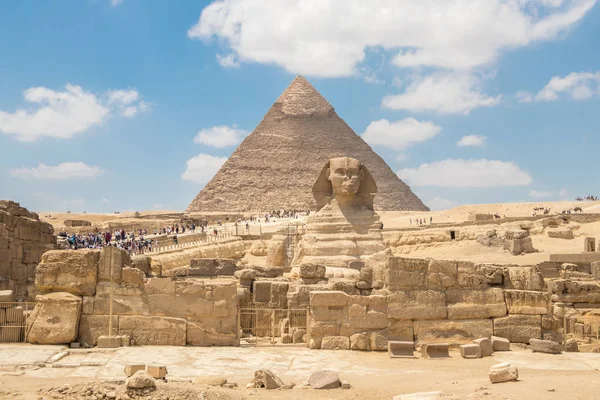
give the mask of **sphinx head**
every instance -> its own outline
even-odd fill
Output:
[[[331,159],[329,162],[329,169],[327,178],[331,183],[334,197],[347,196],[354,196],[358,193],[364,174],[359,161],[353,158],[343,157]]]

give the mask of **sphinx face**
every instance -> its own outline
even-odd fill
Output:
[[[359,161],[355,159],[346,157],[336,158],[330,160],[330,169],[328,178],[332,185],[334,196],[353,196],[357,194],[359,190],[362,177],[362,173]]]

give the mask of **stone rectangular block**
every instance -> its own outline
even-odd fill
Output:
[[[438,342],[456,344],[470,344],[474,339],[482,337],[490,337],[493,333],[493,326],[491,318],[482,320],[462,320],[452,321],[448,320],[430,321],[415,321],[413,324],[415,338],[418,343],[433,343]]]
[[[425,278],[428,270],[429,260],[415,259],[396,257],[390,258],[389,267],[385,270],[384,281],[386,285],[388,285],[391,290],[397,290],[402,288],[409,289],[425,288]]]
[[[321,345],[321,349],[326,350],[350,350],[350,338],[345,336],[327,336],[322,339]]]
[[[496,336],[492,336],[491,338],[492,346],[493,351],[510,351],[510,342],[508,339]]]
[[[346,306],[348,299],[348,295],[341,291],[321,291],[317,292],[310,292],[310,307],[341,307]]]
[[[561,354],[562,350],[562,346],[558,343],[548,340],[542,340],[534,338],[530,338],[531,351],[536,352],[551,354]]]
[[[425,320],[429,319],[434,320],[443,319],[447,317],[446,296],[443,291],[425,290],[399,290],[391,294],[388,298],[388,316],[390,319],[403,320]]]
[[[186,319],[152,316],[119,316],[119,335],[129,335],[134,345],[175,345],[184,346],[186,343]]]
[[[508,316],[500,318],[493,318],[494,331],[494,335],[508,339],[512,343],[529,343],[529,338],[541,338],[541,316],[537,315],[531,315],[509,314]]]
[[[460,345],[459,348],[460,354],[463,358],[468,359],[477,359],[482,357],[481,352],[481,348],[479,345],[475,344],[467,344],[463,345]]]
[[[125,366],[124,373],[125,373],[127,377],[129,377],[136,373],[138,371],[144,371],[146,367],[146,365],[142,364],[128,364]]]
[[[487,357],[492,355],[493,353],[493,348],[492,343],[490,339],[486,337],[487,338],[482,338],[474,340],[473,343],[474,344],[478,345],[481,349],[481,357]]]
[[[254,303],[269,303],[271,300],[271,281],[253,281],[253,287]]]
[[[390,358],[415,358],[414,353],[414,342],[410,341],[388,341],[388,354]]]
[[[118,348],[122,346],[122,338],[119,336],[101,336],[99,337],[98,338],[98,342],[97,347],[100,348]]]
[[[550,309],[550,293],[534,291],[506,290],[504,292],[507,307],[509,314],[546,315]]]
[[[151,364],[150,365],[146,365],[146,372],[155,379],[163,379],[168,374],[167,367],[163,365]]]
[[[448,319],[481,319],[493,317],[501,317],[507,314],[506,304],[504,297],[503,290],[498,288],[489,288],[491,289],[479,290],[447,289],[446,295],[448,306]]]
[[[423,343],[420,348],[421,354],[423,358],[431,359],[444,358],[449,358],[449,343]]]

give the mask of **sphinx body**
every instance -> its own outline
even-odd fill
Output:
[[[317,211],[309,217],[294,264],[316,263],[335,268],[349,268],[351,262],[360,261],[364,262],[373,255],[385,250],[378,214],[373,211],[373,201],[377,188],[375,182],[366,167],[357,160],[352,158],[343,157],[331,159],[324,167],[313,188],[313,194],[317,203]]]

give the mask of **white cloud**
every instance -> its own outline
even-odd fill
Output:
[[[99,95],[85,91],[79,86],[67,84],[64,91],[57,91],[43,87],[34,87],[27,89],[24,93],[24,98],[28,103],[38,104],[37,108],[18,109],[13,112],[7,112],[0,110],[0,132],[10,135],[14,135],[18,140],[30,142],[45,137],[51,137],[65,139],[71,138],[105,122],[114,111],[120,111],[125,116],[133,116],[140,110],[148,109],[148,103],[139,100],[139,93],[134,90],[112,90],[103,95]],[[127,108],[134,107],[135,111]]]
[[[479,79],[471,75],[441,74],[436,74],[423,78],[419,78],[409,85],[403,94],[390,95],[383,98],[382,105],[386,108],[400,110],[406,110],[418,112],[431,111],[443,114],[468,114],[474,109],[480,107],[489,107],[499,104],[501,100],[501,95],[493,97],[487,95],[481,91]]]
[[[219,64],[223,67],[228,68],[235,67],[239,67],[240,65],[235,54],[234,53],[230,53],[228,54],[217,54],[216,57]]]
[[[548,83],[536,94],[523,91],[518,92],[516,96],[519,101],[523,103],[530,103],[534,101],[553,101],[558,100],[561,94],[568,95],[575,100],[586,100],[596,96],[600,95],[600,71],[594,72],[573,72],[563,77],[557,76],[552,77]]]
[[[430,209],[433,210],[446,210],[452,208],[456,206],[456,203],[448,199],[441,197],[433,197],[435,198],[429,200],[425,202]]]
[[[366,142],[372,146],[385,146],[397,150],[403,150],[415,144],[426,141],[434,137],[441,131],[441,127],[431,122],[425,121],[419,121],[413,118],[406,118],[401,120],[393,122],[383,119],[371,122],[361,136]]]
[[[114,7],[115,7],[121,4],[124,0],[111,0],[111,6]]]
[[[101,201],[101,202],[105,204],[109,204],[112,202],[106,198],[102,198]]]
[[[406,168],[398,171],[398,176],[410,185],[417,186],[472,188],[481,188],[515,186],[525,186],[531,184],[533,180],[530,175],[513,162],[482,159],[447,159],[430,163],[423,164],[417,168]]]
[[[485,146],[486,141],[486,137],[481,135],[468,135],[463,137],[457,142],[457,146],[462,147],[481,147]]]
[[[545,198],[549,198],[553,196],[554,195],[550,192],[544,191],[531,190],[529,193],[529,196],[533,198],[537,198],[540,199]]]
[[[212,178],[225,162],[228,158],[224,157],[218,157],[202,153],[190,159],[186,163],[187,167],[185,172],[182,175],[182,179],[202,184],[206,183]]]
[[[535,41],[554,39],[565,32],[584,17],[595,4],[596,0],[534,0],[446,0],[442,1],[378,0],[374,3],[361,0],[295,0],[277,1],[255,0],[215,0],[203,9],[197,23],[188,30],[189,38],[205,40],[216,38],[227,47],[227,51],[236,54],[238,61],[278,65],[291,72],[315,76],[336,77],[356,75],[358,66],[366,59],[366,49],[382,48],[395,54],[391,62],[401,67],[418,67],[425,66],[452,69],[469,69],[490,64],[496,60],[502,51],[525,46]]]
[[[19,178],[28,179],[32,178],[37,179],[52,179],[59,180],[83,178],[92,178],[97,176],[104,172],[101,168],[94,166],[89,166],[82,162],[64,162],[55,166],[51,166],[41,163],[36,167],[11,169],[11,176]]]
[[[225,125],[216,126],[209,128],[201,129],[196,135],[194,139],[195,143],[218,148],[238,145],[249,132],[241,129],[238,129],[235,124],[230,127]]]

